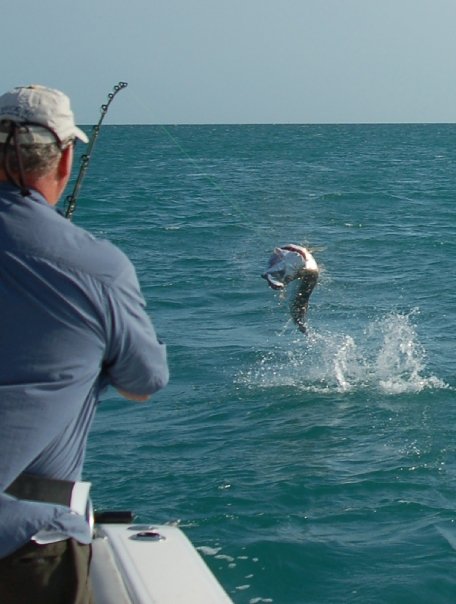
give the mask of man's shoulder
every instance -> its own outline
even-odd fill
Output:
[[[97,237],[84,228],[68,220],[35,193],[31,198],[21,199],[16,191],[3,187],[0,196],[0,249],[11,252],[18,256],[33,258],[38,264],[45,265],[77,273],[82,277],[91,277],[107,284],[117,281],[124,274],[130,274],[134,270],[127,256],[115,245],[106,239]]]
[[[108,284],[116,280],[124,273],[133,270],[132,264],[124,252],[118,247],[107,239],[97,237],[85,229],[63,219],[62,228],[65,236],[59,241],[57,248],[53,250],[55,257],[60,263],[65,263],[71,269],[85,273]]]
[[[114,244],[106,239],[97,237],[84,228],[69,221],[52,208],[43,206],[34,209],[31,213],[21,217],[26,221],[10,221],[4,232],[8,241],[3,240],[6,247],[12,246],[16,254],[33,258],[37,263],[57,268],[79,274],[80,277],[91,277],[107,284],[117,280],[125,272],[132,271],[131,263],[126,255]]]

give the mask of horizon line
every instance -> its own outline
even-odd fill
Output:
[[[110,126],[157,126],[155,127],[176,126],[389,126],[412,125],[456,125],[456,122],[441,121],[405,122],[388,122],[383,122],[165,122],[161,123],[143,122],[123,122],[104,124],[103,127]],[[86,123],[80,123],[79,126],[84,127],[90,127],[94,124]]]

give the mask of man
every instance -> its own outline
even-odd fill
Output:
[[[87,435],[101,390],[110,384],[128,399],[143,401],[167,383],[168,375],[165,346],[158,340],[148,317],[133,267],[121,251],[106,241],[98,240],[63,217],[55,208],[69,179],[73,160],[73,144],[76,138],[88,143],[85,133],[76,127],[68,98],[61,92],[40,86],[28,86],[15,89],[0,96],[0,603],[5,604],[82,604],[91,601],[87,582],[91,536],[83,505],[73,506],[66,491],[79,492],[84,500],[84,483],[80,482]]]

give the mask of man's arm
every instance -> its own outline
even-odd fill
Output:
[[[108,330],[108,343],[105,360],[105,370],[109,381],[124,398],[139,402],[145,402],[158,390],[164,387],[168,381],[169,375],[166,354],[166,346],[158,339],[151,321],[145,310],[145,302],[138,283],[133,265],[127,260],[115,281],[105,292],[109,310],[107,314],[110,318]]]

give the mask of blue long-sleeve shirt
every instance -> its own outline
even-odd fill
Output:
[[[101,389],[108,384],[138,395],[152,394],[167,384],[168,372],[165,345],[160,342],[148,317],[133,266],[120,250],[105,240],[99,240],[64,218],[37,193],[24,198],[15,187],[7,183],[0,183],[0,558],[14,551],[40,530],[54,530],[87,543],[91,538],[86,521],[65,506],[17,500],[4,491],[22,471],[57,479],[78,480],[81,476],[87,436]]]

